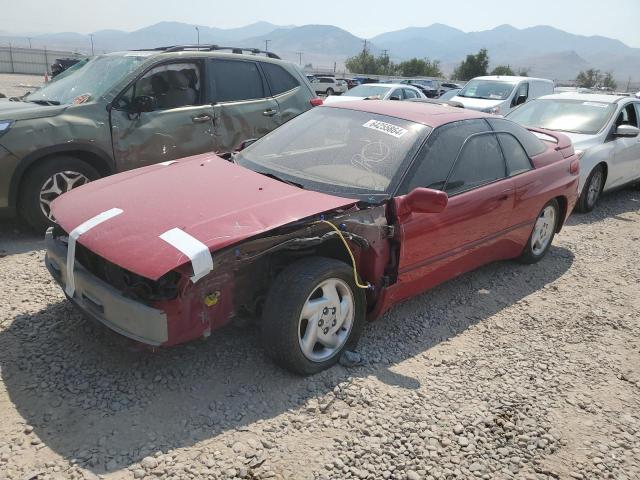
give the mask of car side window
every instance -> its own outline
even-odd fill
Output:
[[[394,98],[396,98],[400,100],[403,100],[403,95],[402,90],[404,89],[394,89],[389,96],[389,99]]]
[[[638,116],[635,109],[633,104],[631,103],[624,107],[624,108],[620,113],[616,121],[616,127],[622,125],[630,125],[638,128]]]
[[[451,174],[445,185],[445,191],[450,196],[470,190],[506,177],[506,164],[495,133],[483,133],[469,137],[462,149]]]
[[[171,63],[157,66],[148,71],[129,88],[118,100],[115,107],[121,109],[126,109],[133,104],[135,98],[142,96],[152,97],[156,104],[155,110],[165,110],[187,106],[202,104],[200,68],[194,63]]]
[[[212,78],[214,86],[214,97],[216,102],[228,102],[259,99],[265,97],[263,82],[262,77],[255,62],[235,60],[221,60],[215,59],[212,65]]]
[[[483,120],[475,119],[449,123],[436,128],[430,135],[426,143],[418,154],[404,181],[402,186],[399,190],[399,194],[405,194],[418,187],[423,187],[442,190],[448,175],[466,139],[473,134],[490,131],[490,126]]]
[[[520,125],[512,121],[499,118],[490,117],[486,119],[495,131],[503,131],[508,132],[515,136],[522,145],[529,157],[533,157],[546,151],[547,148],[542,141],[529,131]]]
[[[417,96],[415,92],[413,90],[409,89],[403,89],[404,97],[406,99],[417,98]]]
[[[516,137],[508,133],[498,133],[497,135],[505,157],[509,176],[512,176],[531,170],[532,168],[531,162],[524,149]]]
[[[261,64],[266,76],[271,90],[272,95],[277,95],[291,90],[299,86],[298,82],[292,75],[279,65],[264,62]]]

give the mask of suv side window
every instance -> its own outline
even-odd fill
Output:
[[[450,176],[446,183],[445,190],[450,196],[470,190],[506,177],[506,164],[495,133],[482,133],[469,138],[465,144]]]
[[[405,194],[418,187],[422,187],[443,190],[446,179],[466,139],[473,134],[490,131],[489,125],[483,120],[467,120],[446,124],[435,129],[430,135],[425,145],[418,154],[399,192],[401,194]]]
[[[543,142],[533,134],[520,125],[512,121],[499,118],[490,117],[486,119],[495,131],[503,131],[508,132],[515,136],[520,143],[521,143],[529,157],[533,157],[546,151],[547,148]]]
[[[625,106],[618,116],[615,126],[626,125],[630,125],[635,127],[639,127],[635,108],[633,104],[632,102]]]
[[[272,95],[278,95],[293,89],[299,86],[298,81],[288,72],[282,67],[275,64],[263,62],[261,65],[270,87]]]
[[[498,138],[504,154],[507,164],[509,176],[516,175],[531,170],[532,166],[530,160],[522,146],[515,136],[507,133],[498,133]]]
[[[119,99],[115,107],[121,109],[127,109],[133,102],[134,98],[141,96],[148,96],[156,99],[156,110],[165,110],[187,106],[202,104],[202,85],[200,71],[196,63],[171,63],[157,66],[147,72],[131,86],[127,90]]]
[[[214,97],[216,102],[229,102],[259,99],[265,97],[263,81],[260,72],[256,63],[251,61],[231,60],[224,60],[214,59],[212,66],[212,73],[214,88]]]

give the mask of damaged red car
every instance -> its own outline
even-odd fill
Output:
[[[154,165],[101,179],[62,195],[51,207],[58,225],[47,232],[46,266],[68,296],[83,312],[125,336],[152,346],[168,346],[207,336],[237,318],[258,318],[266,351],[281,365],[300,374],[313,374],[335,363],[344,350],[353,348],[366,319],[374,319],[395,304],[483,264],[512,257],[531,264],[543,258],[577,200],[578,159],[568,138],[555,132],[532,132],[499,117],[445,106],[404,102],[363,101],[316,108],[294,119],[227,159],[206,154]]]

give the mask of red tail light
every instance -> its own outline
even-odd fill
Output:
[[[319,106],[323,104],[323,99],[318,97],[314,97],[316,98],[312,98],[310,101],[311,106],[314,107]]]
[[[579,159],[574,159],[570,164],[570,173],[576,175],[579,173],[579,169],[580,165]]]

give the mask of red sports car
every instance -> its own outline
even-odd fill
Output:
[[[95,181],[61,196],[51,207],[58,225],[47,232],[46,265],[69,298],[84,312],[123,335],[153,346],[169,346],[208,335],[238,317],[258,317],[266,350],[281,366],[302,374],[315,373],[335,363],[343,351],[354,346],[365,320],[376,318],[393,305],[460,274],[499,259],[517,258],[528,264],[540,261],[577,200],[578,160],[567,137],[555,132],[531,132],[503,118],[446,106],[404,102],[361,101],[311,109],[227,159],[208,154],[157,164]]]

